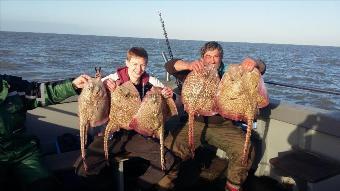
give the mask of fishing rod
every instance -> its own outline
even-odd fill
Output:
[[[167,47],[168,49],[169,56],[172,61],[173,57],[173,56],[169,40],[167,34],[165,27],[165,23],[161,15],[161,14],[160,10],[158,13],[160,18],[161,25],[163,30],[163,34],[165,38]],[[168,58],[166,56],[164,52],[162,52],[162,55],[165,62],[168,62]],[[166,81],[170,81],[170,76],[168,72],[166,72]],[[181,86],[181,82],[176,78],[176,82],[177,86]]]
[[[265,83],[277,86],[289,87],[292,88],[305,90],[317,92],[322,93],[337,95],[340,95],[340,92],[327,90],[324,90],[316,88],[309,87],[297,85],[292,85],[284,83],[280,83],[271,81],[265,81]]]
[[[165,24],[163,19],[161,15],[161,13],[159,10],[158,12],[160,19],[160,21],[162,25],[163,32],[164,38],[165,36],[166,44],[167,46],[170,59],[173,59],[173,56],[172,51],[170,45],[170,44],[167,34],[165,27]]]

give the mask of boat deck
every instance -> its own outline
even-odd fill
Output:
[[[290,177],[286,177],[270,165],[270,159],[277,157],[279,153],[291,150],[293,146],[324,155],[338,162],[340,162],[340,143],[340,112],[331,112],[314,108],[309,108],[297,105],[292,105],[272,100],[270,106],[261,111],[260,117],[257,121],[257,129],[254,130],[254,139],[257,144],[259,151],[254,168],[256,171],[248,177],[248,181],[246,185],[250,185],[251,190],[256,190],[254,185],[264,184],[264,187],[277,186],[276,190],[283,189],[281,183],[286,184],[293,184],[295,190],[299,190],[295,184],[300,180]],[[79,178],[74,175],[72,165],[77,155],[75,150],[73,154],[67,153],[59,153],[56,143],[57,138],[67,133],[79,135],[78,106],[75,96],[65,101],[66,103],[40,108],[30,111],[27,115],[27,133],[37,135],[41,142],[41,147],[45,161],[50,169],[61,174],[60,178],[67,177]],[[331,177],[316,183],[304,183],[307,191],[318,190],[326,190],[335,191],[340,181],[340,175],[336,174]],[[223,190],[223,185],[219,182],[223,182],[223,179],[216,179],[217,182],[208,182],[201,179],[200,183],[190,188],[197,190],[203,189],[214,190]],[[189,182],[184,175],[183,180]],[[127,174],[127,177],[134,177]],[[60,160],[62,164],[57,164]],[[193,176],[189,173],[188,177]],[[189,170],[190,173],[195,171]]]

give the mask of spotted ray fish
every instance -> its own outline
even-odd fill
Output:
[[[85,160],[86,153],[85,152],[85,146],[87,142],[87,133],[89,128],[98,126],[103,124],[107,122],[108,118],[109,110],[109,97],[105,88],[101,80],[100,67],[97,71],[96,67],[96,77],[89,80],[82,90],[82,91],[78,98],[79,115],[80,125],[80,132],[81,150],[81,154],[83,161],[85,170],[87,170],[87,166]]]
[[[244,165],[247,163],[247,158],[249,151],[250,139],[253,122],[258,112],[258,108],[266,107],[269,103],[267,92],[262,78],[260,72],[255,68],[250,72],[244,69],[243,65],[237,64],[231,64],[226,72],[223,76],[217,90],[216,99],[216,103],[219,114],[226,118],[238,121],[243,121],[247,123],[247,131],[243,150],[242,161]]]
[[[202,72],[193,72],[189,73],[183,84],[182,93],[182,101],[184,105],[184,108],[187,112],[189,116],[188,120],[189,122],[189,129],[188,133],[189,145],[192,156],[194,156],[194,152],[195,148],[194,143],[194,116],[196,115],[211,116],[217,114],[216,107],[214,100],[219,81],[219,77],[216,69],[210,65],[205,67]]]
[[[137,90],[130,80],[121,85],[116,88],[115,91],[111,92],[111,104],[110,108],[109,121],[106,127],[104,137],[104,147],[105,157],[107,160],[109,156],[108,151],[108,139],[111,132],[117,131],[121,128],[131,130],[129,125],[133,117],[137,112],[141,104],[140,96]]]
[[[162,89],[158,87],[154,87],[149,91],[148,91],[142,102],[140,107],[137,113],[133,118],[129,126],[141,135],[154,137],[160,139],[161,163],[162,170],[165,170],[164,147],[164,124],[166,120],[173,116],[178,114],[176,106],[174,100],[171,98],[164,98],[161,93]]]

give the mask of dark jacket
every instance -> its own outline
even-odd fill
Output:
[[[144,72],[141,77],[141,84],[140,82],[137,86],[136,84],[135,86],[139,93],[141,99],[146,95],[146,91],[147,92],[154,86],[149,82],[150,76],[148,73]],[[128,69],[127,67],[117,68],[117,73],[119,77],[119,84],[124,84],[122,83],[126,82],[130,80],[128,73]]]

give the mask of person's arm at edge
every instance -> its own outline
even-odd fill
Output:
[[[40,83],[33,82],[29,88],[30,88],[28,91],[34,92],[33,97],[37,97],[34,99],[27,99],[26,105],[27,109],[33,109],[37,107],[51,105],[59,103],[67,98],[78,94],[77,90],[82,89],[90,77],[86,75],[82,75],[74,79],[67,79],[59,81]]]

